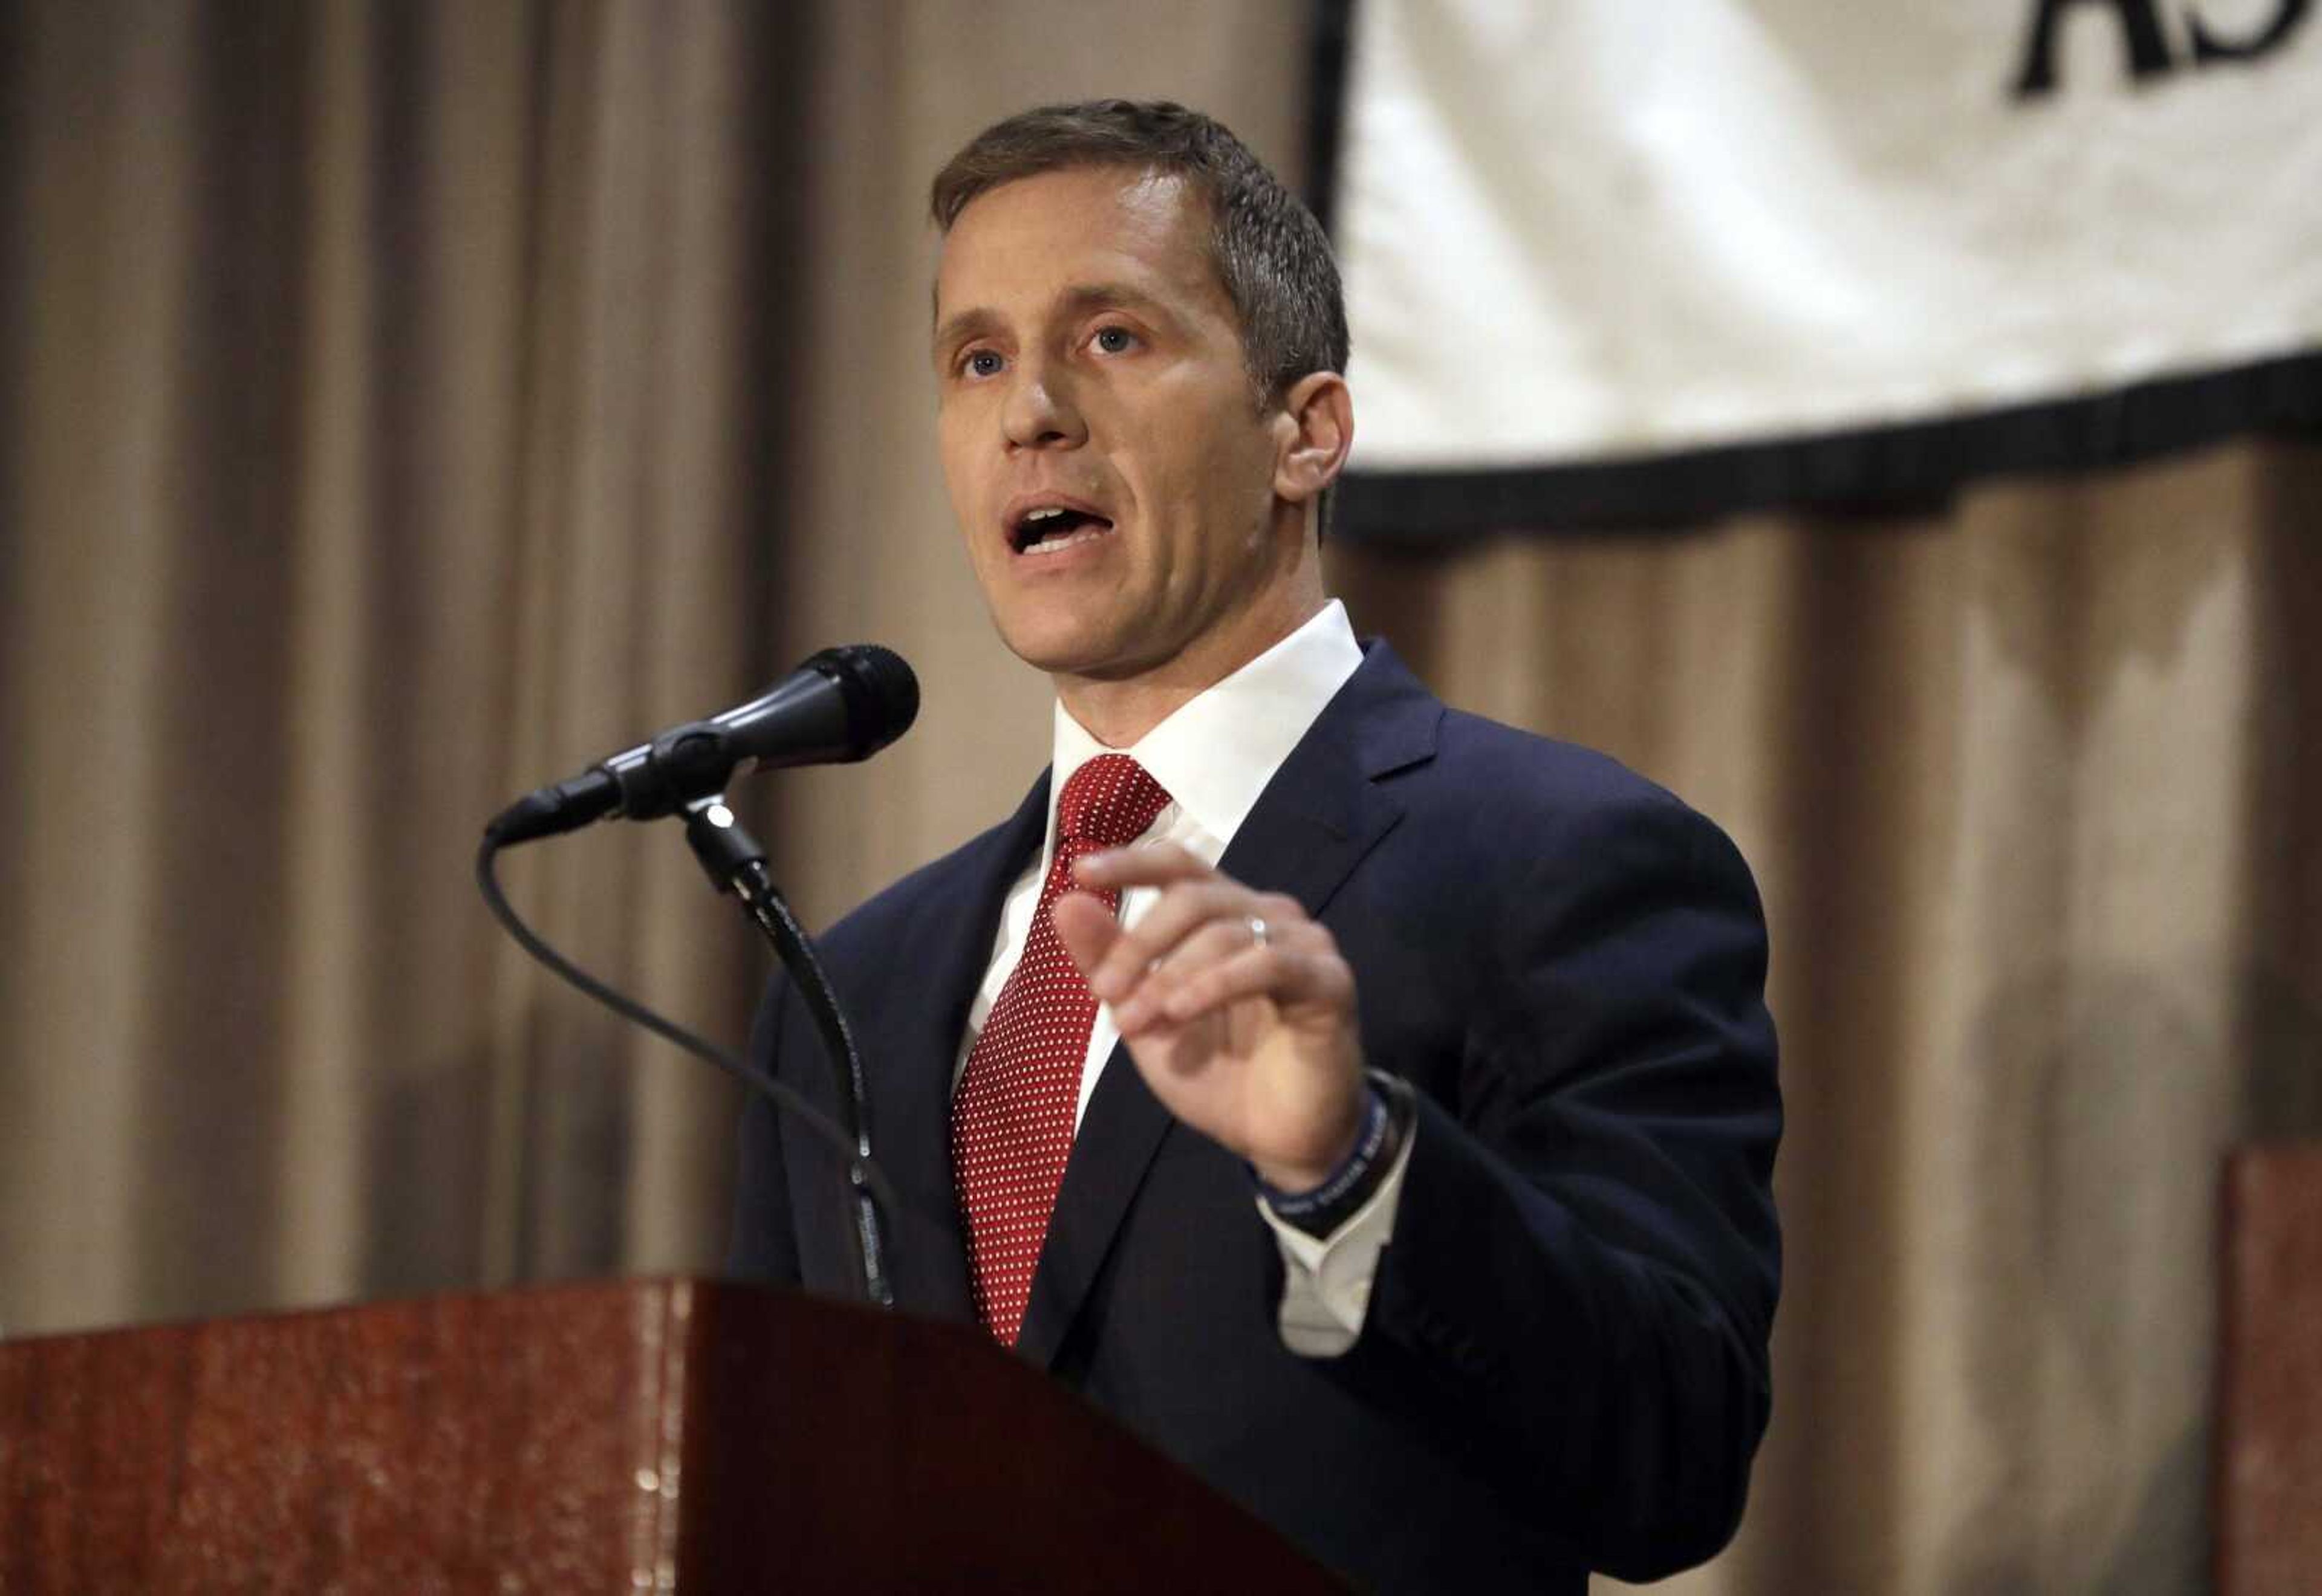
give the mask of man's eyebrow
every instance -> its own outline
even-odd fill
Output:
[[[999,316],[988,308],[977,307],[957,313],[937,326],[931,341],[931,350],[938,358],[946,350],[973,337],[992,331],[999,325]]]
[[[1174,324],[1176,319],[1154,295],[1126,284],[1108,282],[1079,286],[1067,290],[1063,297],[1065,308],[1075,315],[1109,308],[1131,309]]]

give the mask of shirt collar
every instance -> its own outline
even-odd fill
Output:
[[[1340,601],[1331,598],[1314,616],[1251,661],[1188,701],[1127,750],[1160,784],[1184,813],[1221,842],[1230,842],[1274,775],[1364,658]],[[1053,846],[1055,797],[1081,765],[1106,749],[1058,703],[1055,707],[1048,844]]]

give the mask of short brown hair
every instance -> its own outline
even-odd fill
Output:
[[[1294,382],[1313,370],[1345,371],[1349,340],[1339,278],[1330,242],[1315,216],[1233,133],[1211,118],[1175,103],[1111,99],[1039,107],[1005,119],[975,136],[936,175],[931,190],[931,215],[946,233],[972,200],[1006,183],[1056,170],[1115,166],[1182,176],[1208,204],[1212,265],[1237,314],[1247,367],[1260,402],[1279,399]]]

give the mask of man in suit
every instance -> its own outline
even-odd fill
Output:
[[[878,1149],[901,1195],[891,1246],[900,1306],[976,1321],[1368,1588],[1582,1590],[1587,1568],[1650,1578],[1710,1556],[1732,1532],[1769,1405],[1768,1345],[1779,1269],[1769,1179],[1779,1125],[1761,917],[1746,867],[1715,827],[1610,760],[1445,709],[1379,643],[1360,646],[1320,576],[1323,506],[1353,436],[1343,311],[1328,244],[1312,218],[1222,127],[1177,106],[1108,102],[1027,113],[980,134],[938,176],[935,357],[943,467],[972,565],[1004,642],[1056,684],[1055,761],[1011,819],[888,889],[829,931],[821,953],[863,1042]],[[824,1147],[756,1108],[745,1121],[735,1260],[746,1273],[839,1293],[855,1289],[839,1172]],[[777,980],[754,1041],[763,1065],[827,1101],[811,1020]]]

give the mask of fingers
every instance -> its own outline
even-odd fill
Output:
[[[1161,886],[1216,876],[1213,868],[1180,845],[1170,844],[1132,847],[1090,854],[1078,861],[1074,868],[1075,879],[1083,885],[1093,888]]]
[[[1350,999],[1352,982],[1330,932],[1309,920],[1298,901],[1283,894],[1260,893],[1224,876],[1182,847],[1162,844],[1091,854],[1074,867],[1077,881],[1088,888],[1156,887],[1161,893],[1133,928],[1124,929],[1100,900],[1086,893],[1066,894],[1051,910],[1060,941],[1127,1037],[1156,1026],[1182,1024],[1226,1004],[1265,994],[1288,1004],[1311,1000],[1339,1005]],[[1251,923],[1256,918],[1267,927],[1265,944],[1255,944]]]
[[[1271,927],[1266,946],[1255,944],[1245,918],[1209,920],[1176,944],[1165,958],[1122,984],[1120,996],[1112,1001],[1115,1021],[1124,1035],[1135,1035],[1148,1025],[1190,1017],[1200,1010],[1187,1010],[1181,1016],[1174,1006],[1178,994],[1201,973],[1245,956],[1266,953],[1274,945]]]
[[[1351,1009],[1354,991],[1352,975],[1327,930],[1309,925],[1298,939],[1252,944],[1245,931],[1238,940],[1204,931],[1146,975],[1127,998],[1112,1005],[1116,1024],[1122,1036],[1132,1037],[1152,1028],[1181,1026],[1248,999],[1265,997],[1286,1010],[1305,1008]]]
[[[1085,977],[1101,963],[1123,932],[1112,911],[1100,899],[1089,894],[1077,892],[1060,897],[1051,908],[1051,920],[1065,951]]]
[[[1107,1002],[1124,997],[1155,962],[1171,956],[1188,937],[1213,922],[1229,922],[1241,932],[1237,946],[1250,942],[1247,921],[1254,916],[1266,916],[1270,925],[1288,918],[1276,905],[1270,910],[1258,908],[1259,895],[1224,878],[1212,875],[1205,880],[1182,881],[1166,889],[1133,928],[1122,932],[1096,967],[1087,972],[1092,992]]]

